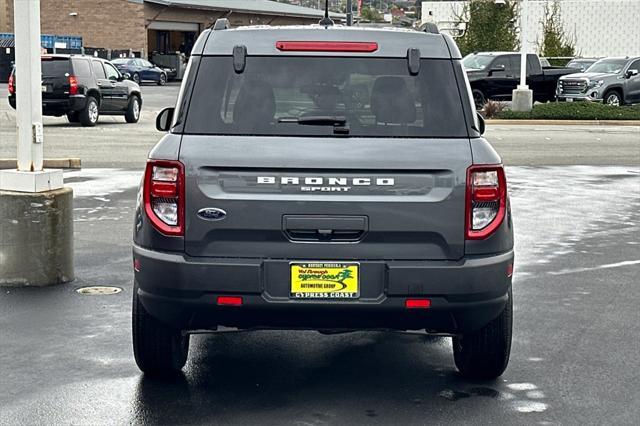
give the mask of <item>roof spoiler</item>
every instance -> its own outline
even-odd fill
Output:
[[[431,22],[426,22],[423,27],[422,30],[424,32],[434,34],[438,34],[440,33],[438,27],[435,23]]]
[[[225,30],[230,28],[230,24],[228,19],[226,18],[220,18],[215,21],[215,22],[211,28],[215,31],[221,30]]]

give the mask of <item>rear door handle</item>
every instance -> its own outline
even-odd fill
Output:
[[[285,215],[283,218],[283,231],[289,240],[294,241],[339,242],[356,242],[361,240],[368,230],[368,217],[364,216],[330,216],[308,215]]]

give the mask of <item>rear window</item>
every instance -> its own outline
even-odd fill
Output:
[[[67,58],[42,58],[41,62],[42,66],[42,75],[48,77],[55,77],[62,76],[71,72],[70,68],[70,60]]]
[[[91,72],[90,65],[88,60],[78,59],[77,59],[73,61],[74,74],[77,76],[84,77],[89,77],[91,76]]]
[[[376,137],[463,137],[467,136],[460,95],[454,73],[453,63],[449,60],[422,59],[419,75],[410,75],[406,58],[302,57],[247,57],[245,71],[237,74],[233,69],[232,57],[202,57],[184,129],[185,133],[235,135],[334,136],[334,125],[299,124],[310,117],[339,117],[345,120],[349,136]]]
[[[101,79],[106,79],[106,75],[102,64],[100,61],[93,60],[95,61],[92,61],[93,72],[94,72],[96,78]]]

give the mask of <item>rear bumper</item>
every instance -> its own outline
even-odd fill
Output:
[[[218,326],[243,328],[316,329],[374,329],[425,330],[429,332],[457,334],[474,330],[481,327],[499,315],[506,303],[512,281],[506,270],[513,264],[513,251],[491,256],[467,258],[456,261],[361,261],[360,298],[356,301],[303,301],[289,299],[289,260],[194,258],[178,254],[162,253],[134,246],[133,255],[140,268],[135,274],[139,297],[147,310],[158,319],[184,330],[213,329]],[[417,297],[429,298],[432,306],[427,309],[405,309],[405,299]],[[220,306],[215,303],[220,295],[242,296],[242,306]]]
[[[44,99],[43,97],[42,104],[43,108],[42,111],[44,115],[54,115],[59,116],[71,112],[78,112],[84,109],[86,105],[86,97],[83,95],[74,95],[66,98],[56,99]],[[12,108],[16,109],[16,96],[14,95],[8,97],[9,103]]]

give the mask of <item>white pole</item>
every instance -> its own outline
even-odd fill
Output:
[[[522,0],[521,7],[520,31],[521,35],[521,59],[520,82],[519,89],[528,89],[526,82],[527,60],[527,35],[528,13],[528,0]]]
[[[43,166],[43,155],[41,65],[40,0],[14,0],[14,19],[16,70],[16,121],[18,138],[17,157],[19,171],[41,171]]]

